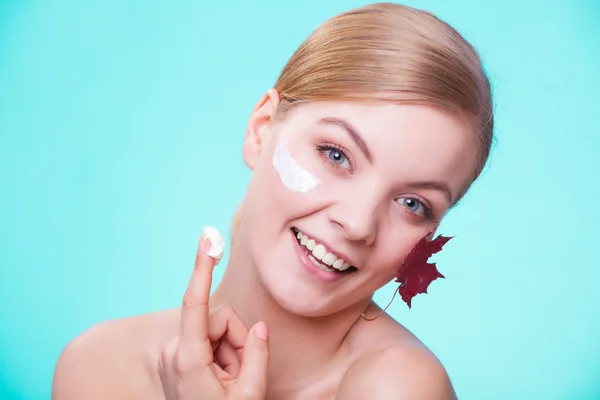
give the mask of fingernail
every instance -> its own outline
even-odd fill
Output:
[[[208,238],[204,234],[200,237],[198,247],[198,251],[200,254],[204,254],[207,252],[209,244],[208,243]]]
[[[268,332],[266,324],[264,322],[260,321],[254,327],[253,331],[256,336],[261,339],[265,341],[268,341]]]

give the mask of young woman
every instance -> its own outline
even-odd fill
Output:
[[[346,12],[322,24],[300,47],[286,65],[276,83],[257,104],[248,121],[242,156],[253,173],[242,206],[234,221],[229,261],[220,284],[209,298],[214,259],[205,253],[214,242],[201,238],[192,276],[181,308],[99,324],[72,341],[63,352],[56,368],[53,387],[54,400],[81,399],[449,399],[456,397],[445,370],[436,357],[405,328],[383,312],[372,301],[373,293],[394,278],[416,243],[431,238],[446,212],[460,199],[481,172],[490,151],[493,132],[491,89],[476,52],[453,28],[426,12],[395,4],[379,3]]]

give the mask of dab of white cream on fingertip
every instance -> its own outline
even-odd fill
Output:
[[[273,164],[278,173],[283,184],[289,189],[296,192],[304,193],[314,188],[321,183],[319,179],[315,177],[305,169],[294,159],[293,159],[283,141],[280,141],[275,150],[273,156]]]
[[[224,240],[220,233],[216,228],[209,226],[204,226],[202,235],[208,238],[210,245],[207,255],[215,259],[217,263],[222,259],[223,253]]]

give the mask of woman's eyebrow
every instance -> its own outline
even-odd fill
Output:
[[[422,189],[431,189],[439,191],[443,193],[447,199],[449,205],[454,205],[454,197],[447,184],[443,182],[439,181],[419,181],[417,182],[411,182],[405,186],[409,188]]]
[[[319,120],[318,123],[323,124],[329,124],[337,126],[342,128],[353,140],[363,153],[369,162],[372,163],[372,157],[368,147],[364,139],[352,125],[345,120],[339,118],[333,117],[326,117]]]

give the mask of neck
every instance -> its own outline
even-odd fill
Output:
[[[245,249],[242,236],[238,235],[232,245],[229,262],[222,279],[211,297],[211,307],[226,304],[232,307],[249,328],[259,321],[265,321],[269,331],[270,348],[269,393],[282,393],[297,390],[314,382],[328,372],[329,367],[338,359],[348,353],[346,338],[350,330],[359,319],[368,302],[362,303],[328,316],[312,318],[296,315],[285,310],[272,298],[259,279],[256,268]]]

